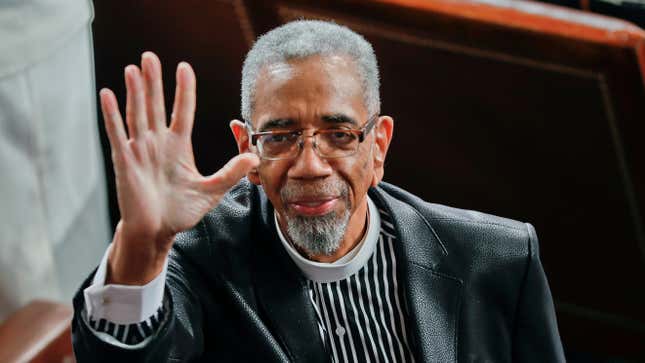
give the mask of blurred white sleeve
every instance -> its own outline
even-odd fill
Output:
[[[146,285],[138,286],[110,284],[105,285],[108,257],[112,247],[111,243],[106,251],[96,272],[91,285],[84,290],[86,323],[95,336],[107,343],[126,349],[135,349],[143,347],[150,341],[165,319],[167,307],[163,307],[163,300],[168,261],[167,257],[161,273]]]
[[[85,304],[88,317],[93,320],[105,319],[116,324],[133,324],[140,323],[156,313],[158,309],[162,306],[168,262],[167,258],[162,271],[158,276],[147,284],[142,286],[123,285],[111,284],[105,285],[108,257],[113,244],[110,244],[105,253],[94,277],[92,284],[84,290]]]

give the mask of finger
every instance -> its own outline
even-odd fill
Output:
[[[185,135],[189,137],[193,126],[196,103],[196,80],[195,75],[190,65],[186,62],[182,62],[178,65],[176,75],[177,83],[174,102],[173,111],[170,128],[175,132]]]
[[[161,64],[157,56],[151,52],[144,52],[142,55],[142,70],[145,87],[146,98],[145,96],[148,122],[148,127],[152,130],[157,130],[166,126],[165,106],[164,102],[163,85],[162,79]]]
[[[254,168],[258,166],[260,162],[259,158],[254,153],[242,153],[231,159],[227,164],[214,174],[208,177],[205,182],[208,192],[222,195],[239,181],[243,177]]]
[[[132,138],[139,138],[147,128],[147,123],[145,107],[145,93],[143,87],[141,73],[138,67],[134,65],[130,65],[125,68],[125,75],[127,91],[126,112],[126,121],[128,126],[129,136]]]
[[[113,154],[120,155],[125,152],[127,145],[127,136],[124,127],[122,118],[118,108],[118,105],[115,97],[112,91],[104,88],[100,92],[100,101],[106,130]]]

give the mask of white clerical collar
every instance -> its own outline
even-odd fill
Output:
[[[302,256],[286,239],[281,230],[277,219],[277,215],[274,210],[274,218],[277,232],[283,245],[294,262],[308,279],[318,282],[327,282],[338,281],[347,278],[359,271],[367,262],[372,255],[379,239],[381,221],[380,216],[376,207],[369,197],[367,197],[368,206],[367,231],[364,235],[360,243],[344,256],[334,262],[328,263],[312,261]]]

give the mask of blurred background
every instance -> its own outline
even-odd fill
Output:
[[[641,0],[561,0],[542,2],[511,0],[389,0],[261,1],[257,0],[95,1],[93,29],[96,88],[113,88],[123,109],[125,98],[122,68],[131,63],[139,63],[142,51],[151,50],[160,56],[164,69],[167,109],[171,108],[174,89],[174,69],[180,60],[192,63],[198,78],[198,106],[193,138],[196,163],[204,175],[217,171],[237,151],[227,123],[240,115],[240,75],[243,58],[257,36],[282,23],[299,18],[333,20],[363,34],[375,47],[381,73],[382,113],[395,119],[395,133],[386,166],[385,179],[433,202],[486,212],[533,223],[540,238],[542,261],[554,296],[560,331],[569,362],[645,362],[645,150],[645,3]],[[104,159],[111,226],[119,219],[108,143],[101,122],[97,122]]]

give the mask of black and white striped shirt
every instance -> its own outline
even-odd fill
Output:
[[[309,281],[310,297],[318,316],[319,331],[335,362],[414,362],[408,338],[405,302],[397,271],[397,261],[394,251],[396,240],[390,219],[386,212],[380,210],[381,224],[378,241],[371,256],[365,265],[356,273],[339,281],[325,282]]]
[[[103,318],[97,320],[90,317],[85,318],[88,324],[95,334],[104,341],[122,348],[131,349],[139,348],[145,345],[159,328],[165,320],[168,310],[167,301],[164,301],[154,314],[147,319],[138,323],[126,324],[117,324]]]

